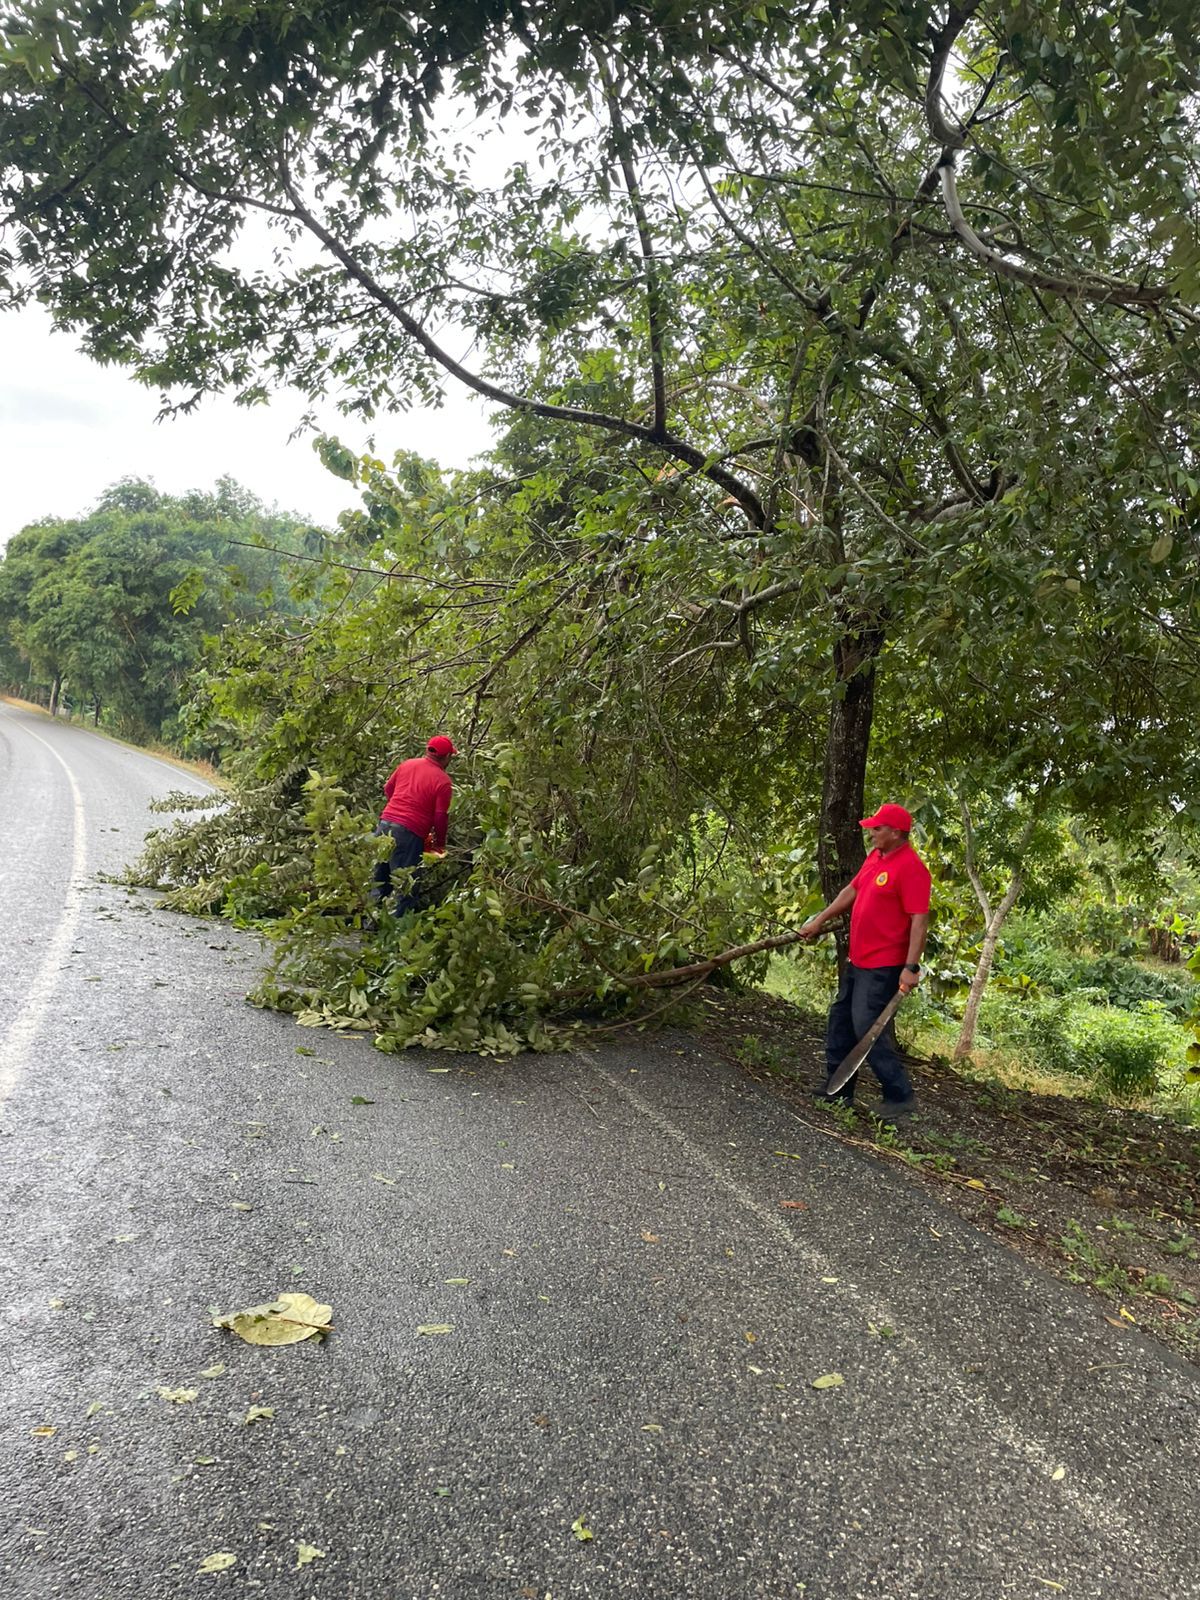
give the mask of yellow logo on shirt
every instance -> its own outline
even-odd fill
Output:
[[[874,881],[876,886],[881,887],[885,886],[889,880],[889,872],[883,871],[876,876]]]

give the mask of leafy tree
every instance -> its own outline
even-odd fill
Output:
[[[1020,0],[871,0],[796,13],[790,6],[548,5],[538,0],[344,9],[280,4],[138,7],[105,1],[52,11],[18,4],[4,27],[0,91],[1,188],[12,226],[4,277],[11,299],[36,291],[99,358],[122,360],[179,406],[222,388],[252,403],[279,380],[365,415],[437,397],[442,381],[462,382],[516,415],[526,445],[560,456],[559,433],[580,430],[604,484],[590,512],[688,547],[697,666],[741,656],[760,681],[820,672],[826,707],[819,854],[827,889],[855,866],[876,678],[890,645],[968,590],[985,614],[997,580],[1045,568],[1046,527],[1077,544],[1116,514],[1145,560],[1194,513],[1195,324],[1200,262],[1189,144],[1198,47],[1185,0],[1105,10]],[[464,108],[488,142],[518,124],[533,131],[494,183],[456,125]],[[269,265],[232,249],[253,223],[270,230]],[[758,629],[764,611],[789,597],[801,612],[791,629]],[[457,359],[460,327],[483,353],[477,368]],[[706,557],[716,540],[730,547],[714,573]]]
[[[227,623],[291,602],[278,583],[278,549],[296,555],[310,535],[263,509],[233,483],[221,483],[215,495],[171,499],[143,483],[126,481],[107,491],[89,517],[74,521],[36,524],[13,537],[0,564],[0,630],[40,678],[50,680],[52,712],[67,681],[75,694],[107,708],[116,726],[136,734],[171,735],[182,689],[198,660],[205,636],[219,631]]]

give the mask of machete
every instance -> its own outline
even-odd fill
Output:
[[[850,1081],[874,1044],[884,1031],[905,996],[905,992],[898,990],[864,1036],[844,1058],[826,1085],[824,1095],[833,1096]]]

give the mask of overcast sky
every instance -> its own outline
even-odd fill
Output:
[[[40,307],[0,316],[0,548],[21,528],[42,517],[73,517],[85,513],[107,486],[126,476],[148,479],[167,494],[208,489],[223,475],[232,476],[265,503],[331,526],[340,511],[356,504],[352,487],[323,470],[308,436],[287,442],[305,407],[299,395],[283,391],[270,406],[245,411],[222,399],[206,400],[194,415],[156,424],[157,394],[133,382],[118,369],[99,367],[79,354],[68,337],[53,333]],[[376,419],[373,452],[386,461],[398,449],[412,449],[449,467],[464,466],[490,442],[485,405],[460,389],[449,391],[444,409]],[[369,428],[329,412],[320,423],[357,454],[367,448]]]

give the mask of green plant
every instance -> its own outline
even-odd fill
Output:
[[[1166,1273],[1149,1272],[1144,1276],[1139,1286],[1141,1292],[1171,1297],[1175,1296],[1175,1287],[1173,1281]]]
[[[1033,1229],[1038,1225],[1031,1219],[1011,1209],[1005,1205],[1000,1205],[995,1215],[995,1220],[1003,1226],[1015,1229]]]
[[[1071,1041],[1082,1069],[1095,1078],[1099,1087],[1120,1094],[1151,1094],[1158,1088],[1161,1073],[1169,1062],[1174,1040],[1159,1011],[1144,1008],[1136,1014],[1113,1008],[1093,1008],[1075,1013],[1071,1026]]]
[[[1196,1242],[1193,1236],[1185,1232],[1168,1238],[1160,1246],[1162,1253],[1172,1256],[1180,1256],[1192,1260],[1197,1259]]]
[[[986,996],[981,1011],[981,1026],[988,1039],[1013,1046],[1040,1068],[1053,1072],[1069,1072],[1077,1070],[1077,1058],[1069,1034],[1070,1006],[1066,1000],[1058,996],[1018,997],[996,992]]]
[[[743,1036],[734,1049],[734,1056],[746,1066],[760,1068],[770,1072],[785,1071],[789,1065],[786,1055],[779,1045],[763,1040],[758,1034],[749,1034]]]
[[[1061,1246],[1067,1256],[1094,1270],[1099,1270],[1103,1265],[1103,1257],[1077,1220],[1072,1220],[1068,1225],[1067,1231],[1060,1239]]]

